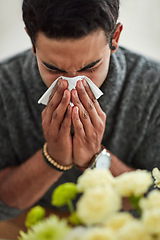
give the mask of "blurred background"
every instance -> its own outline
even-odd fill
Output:
[[[119,20],[123,25],[123,30],[120,41],[120,45],[124,46],[135,51],[146,55],[152,58],[160,61],[160,0],[121,0],[120,15]],[[0,60],[4,59],[32,46],[30,40],[25,32],[21,14],[21,8],[22,0],[0,0]]]

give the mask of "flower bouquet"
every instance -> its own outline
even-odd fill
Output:
[[[71,183],[66,183],[57,187],[53,193],[51,201],[53,205],[59,207],[67,204],[71,213],[68,219],[60,219],[55,215],[51,215],[47,218],[45,218],[45,210],[39,206],[32,208],[28,214],[26,220],[26,225],[28,228],[27,234],[21,231],[20,234],[19,240],[140,240],[149,240],[160,239],[160,191],[156,189],[152,190],[146,196],[145,194],[153,183],[152,174],[145,170],[138,170],[131,172],[124,173],[117,177],[113,177],[109,170],[95,169],[87,169],[78,179],[77,184]],[[155,185],[158,187],[160,183],[160,173],[157,168],[153,170],[153,175],[155,179]],[[122,203],[124,198],[128,200],[132,206],[132,211],[124,211]],[[76,205],[76,209],[74,209],[72,202],[78,195],[79,197]]]

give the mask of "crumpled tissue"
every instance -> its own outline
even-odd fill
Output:
[[[71,92],[72,89],[75,89],[77,81],[80,80],[81,80],[85,79],[88,83],[96,99],[98,99],[101,95],[102,97],[103,93],[89,78],[85,76],[78,76],[70,78],[68,77],[61,76],[57,78],[51,85],[38,101],[39,105],[41,102],[42,104],[47,105],[49,98],[53,90],[53,89],[57,82],[60,78],[64,79],[68,81],[68,88]]]

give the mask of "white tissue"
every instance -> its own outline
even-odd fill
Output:
[[[75,89],[77,81],[80,80],[85,79],[88,83],[96,99],[98,99],[101,95],[102,97],[103,93],[89,78],[85,76],[80,76],[69,78],[70,77],[59,76],[61,77],[57,78],[47,90],[38,101],[39,105],[41,103],[45,105],[47,105],[48,101],[53,89],[57,82],[60,78],[64,79],[68,81],[68,88],[71,92],[72,89]]]

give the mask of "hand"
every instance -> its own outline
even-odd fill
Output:
[[[95,154],[100,151],[101,147],[101,143],[103,136],[105,128],[106,116],[100,107],[99,103],[95,98],[88,84],[85,80],[77,81],[76,89],[72,90],[71,94],[71,98],[74,105],[72,112],[72,120],[74,127],[75,133],[73,137],[73,160],[75,164],[81,167],[88,167],[90,161]]]
[[[54,88],[47,105],[45,109],[43,110],[42,115],[42,125],[44,136],[48,145],[48,152],[49,154],[54,160],[63,165],[68,165],[72,163],[72,138],[70,133],[71,123],[71,118],[72,108],[70,105],[70,100],[71,96],[70,91],[66,88],[68,88],[68,82],[65,80],[60,79]]]

